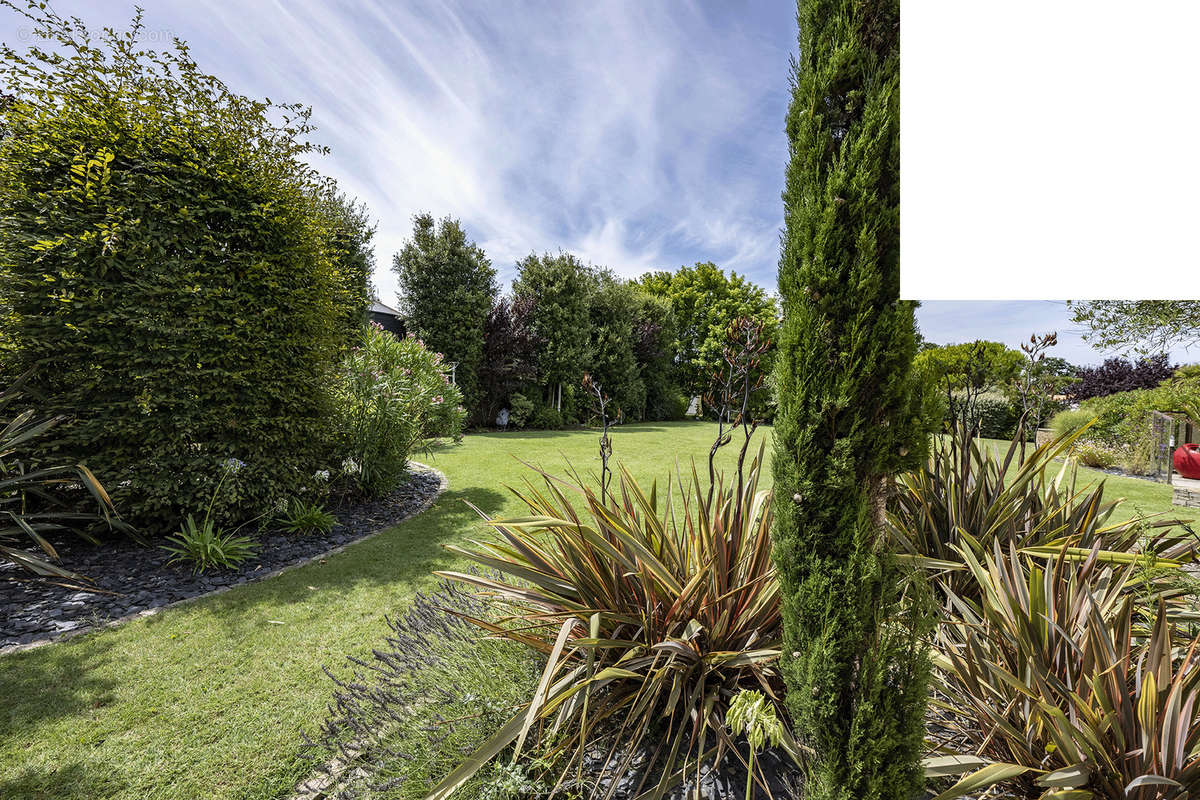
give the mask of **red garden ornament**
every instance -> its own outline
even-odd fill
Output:
[[[1175,469],[1182,477],[1190,479],[1200,479],[1200,444],[1190,443],[1178,447],[1173,453],[1173,464]]]

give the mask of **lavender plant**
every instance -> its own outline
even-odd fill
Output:
[[[349,658],[349,671],[324,670],[335,685],[334,697],[318,730],[302,733],[304,749],[315,771],[306,788],[315,796],[347,800],[384,793],[391,798],[417,798],[458,765],[462,754],[472,750],[531,694],[538,669],[529,651],[510,641],[481,638],[479,629],[466,618],[495,618],[488,600],[444,581],[431,592],[419,593],[401,616],[388,620],[389,632],[367,659]],[[490,782],[502,785],[513,776],[483,769],[471,786],[482,795]]]

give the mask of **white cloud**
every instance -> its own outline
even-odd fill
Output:
[[[506,3],[471,0],[430,4],[321,0],[201,0],[191,3],[144,0],[148,28],[169,31],[188,41],[202,67],[242,93],[313,105],[318,140],[333,150],[318,166],[366,203],[379,224],[376,281],[386,302],[395,299],[390,260],[410,230],[413,213],[458,216],[508,282],[515,261],[533,251],[566,250],[625,275],[707,259],[773,286],[786,144],[782,128],[787,99],[787,60],[794,41],[794,8],[790,3],[706,9],[695,3]],[[89,24],[122,26],[132,8],[121,1],[59,0],[60,10],[81,15]]]

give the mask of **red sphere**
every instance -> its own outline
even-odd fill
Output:
[[[1179,447],[1174,451],[1173,458],[1174,468],[1182,477],[1192,479],[1200,479],[1200,444],[1190,443]]]

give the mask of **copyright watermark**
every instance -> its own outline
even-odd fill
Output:
[[[152,30],[143,28],[133,32],[133,38],[137,41],[145,43],[171,43],[175,37],[174,31],[167,29]],[[17,38],[23,42],[28,42],[38,38],[35,29],[28,26],[21,26],[17,28]],[[117,32],[120,37],[128,36],[131,32],[127,30]]]

